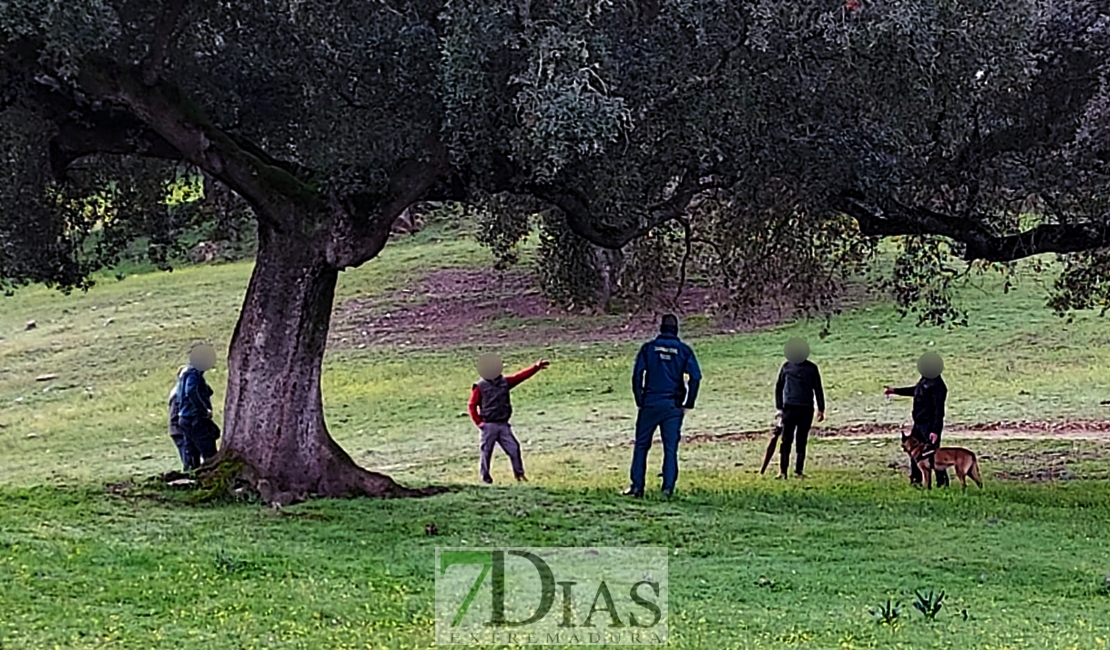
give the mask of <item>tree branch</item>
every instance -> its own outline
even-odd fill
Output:
[[[377,255],[387,243],[394,223],[399,215],[416,202],[433,197],[462,198],[451,195],[451,189],[456,186],[456,179],[450,179],[445,188],[441,182],[450,173],[447,150],[433,137],[425,143],[430,155],[426,160],[410,159],[404,162],[391,177],[388,190],[381,196],[362,193],[343,198],[332,196],[330,201],[333,221],[327,255],[329,263],[339,269],[359,266]]]
[[[987,227],[982,216],[964,219],[943,214],[921,207],[905,205],[893,200],[871,201],[857,193],[844,193],[836,203],[835,209],[857,220],[861,231],[865,236],[880,237],[917,235],[943,236],[965,245],[964,259],[968,261],[1007,262],[1046,253],[1065,254],[1110,247],[1110,215],[1104,215],[1102,221],[1062,224],[1043,224],[1015,234],[1000,234]]]
[[[199,107],[194,106],[174,87],[162,82],[149,85],[141,83],[134,69],[121,68],[108,61],[96,61],[85,67],[90,71],[80,76],[79,83],[82,89],[92,97],[123,107],[171,146],[180,152],[182,158],[226,184],[254,207],[259,219],[266,221],[278,232],[289,232],[313,228],[303,219],[307,214],[322,213],[324,208],[322,197],[302,180],[268,156],[260,157],[261,150],[256,147],[244,148],[235,137],[215,126]]]
[[[182,160],[181,154],[164,139],[141,124],[124,116],[107,114],[94,116],[90,121],[69,120],[58,124],[58,131],[50,143],[50,161],[52,172],[57,180],[66,180],[68,167],[76,161],[87,156],[100,153],[120,155],[134,155],[176,161]]]
[[[635,239],[645,236],[652,230],[662,225],[682,218],[693,200],[703,190],[702,173],[692,167],[684,172],[673,192],[662,201],[648,207],[643,218],[619,225],[614,225],[605,221],[602,215],[595,214],[591,207],[589,197],[569,183],[556,185],[548,183],[526,183],[522,190],[560,209],[563,213],[571,231],[597,246],[610,249],[620,249]]]
[[[188,4],[188,0],[167,0],[154,28],[152,41],[147,55],[142,64],[142,80],[147,85],[153,85],[160,77],[165,64],[168,47],[173,38],[176,34],[181,22],[181,18]]]
[[[681,261],[679,282],[675,297],[676,304],[681,297],[685,288],[687,277],[687,268],[692,252],[693,235],[691,223],[687,218],[678,219],[684,230],[684,253]]]

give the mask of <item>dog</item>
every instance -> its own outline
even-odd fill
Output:
[[[966,477],[970,477],[981,489],[983,486],[976,456],[973,452],[964,448],[956,447],[934,448],[911,436],[902,436],[902,447],[910,457],[912,462],[917,464],[923,475],[926,488],[931,490],[932,484],[932,470],[945,470],[949,468],[954,468],[962,487],[966,489]]]

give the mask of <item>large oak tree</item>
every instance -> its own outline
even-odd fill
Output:
[[[0,164],[0,278],[13,285],[34,280],[74,288],[136,238],[148,241],[152,258],[164,264],[187,218],[163,203],[167,180],[197,171],[235,192],[254,212],[259,238],[256,264],[230,348],[222,455],[269,499],[294,500],[308,495],[409,494],[387,477],[360,469],[327,433],[320,394],[320,374],[338,272],[373,259],[386,245],[394,219],[416,201],[445,198],[552,211],[562,228],[595,246],[614,250],[674,225],[692,242],[695,228],[739,301],[785,273],[811,279],[829,272],[828,253],[855,239],[898,235],[946,237],[968,259],[1004,262],[1044,252],[1068,253],[1077,304],[1105,289],[1110,98],[1106,70],[1110,19],[1100,3],[1077,0],[902,0],[742,3],[725,0],[437,0],[356,2],[347,0],[13,0],[0,5],[0,127],[4,156]]]

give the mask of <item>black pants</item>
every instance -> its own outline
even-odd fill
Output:
[[[789,458],[792,444],[796,441],[797,453],[795,468],[795,474],[803,474],[808,437],[814,418],[814,409],[787,405],[783,410],[782,422],[783,428],[780,452],[780,472],[786,475],[789,465]]]
[[[182,438],[179,449],[186,472],[195,469],[215,456],[217,452],[217,442],[220,432],[216,424],[208,419],[198,419],[194,420],[179,418],[178,427],[182,434]]]
[[[922,485],[924,478],[920,469],[911,459],[910,462],[910,479],[912,485]],[[941,444],[941,436],[939,433],[935,446],[929,440],[929,434],[916,429],[910,434],[920,441],[935,448],[939,448]],[[937,487],[947,487],[949,484],[949,478],[946,470],[934,470],[935,480]]]

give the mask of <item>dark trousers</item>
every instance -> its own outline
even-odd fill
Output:
[[[796,442],[797,450],[795,473],[799,475],[803,473],[809,433],[814,419],[814,408],[810,408],[786,405],[783,410],[782,422],[783,428],[780,451],[780,472],[786,475],[789,465],[789,459],[792,445]]]
[[[918,485],[923,484],[924,478],[920,469],[917,464],[911,458],[910,463],[910,478],[911,484]],[[940,448],[942,435],[938,434],[936,445],[933,445],[929,440],[929,434],[919,429],[915,428],[911,434],[918,440],[927,444],[934,448]],[[947,487],[949,484],[949,478],[946,470],[934,470],[935,480],[937,487]]]
[[[647,457],[651,447],[654,433],[656,429],[660,430],[664,452],[662,488],[664,492],[673,492],[677,480],[678,472],[677,450],[681,435],[681,428],[684,416],[683,412],[679,407],[670,405],[640,407],[637,417],[633,456],[630,472],[631,490],[638,492],[644,491]]]
[[[192,448],[186,443],[184,434],[177,423],[172,423],[170,429],[170,436],[178,451],[182,466],[187,471],[195,465],[192,460],[193,454]]]
[[[525,476],[520,446],[509,423],[485,422],[479,426],[480,432],[480,474],[483,481],[492,482],[490,471],[491,456],[495,445],[500,445],[509,457],[515,478],[520,479]]]
[[[219,436],[219,430],[215,423],[207,419],[189,419],[179,418],[178,427],[182,435],[179,442],[175,438],[186,472],[198,468],[202,463],[215,457],[217,450],[216,442]]]

